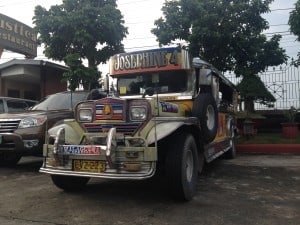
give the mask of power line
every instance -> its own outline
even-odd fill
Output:
[[[271,12],[274,11],[279,11],[292,10],[296,8],[277,8],[279,9],[274,9],[270,10]]]
[[[273,26],[285,26],[290,24],[275,24],[273,25],[269,25],[270,27]]]

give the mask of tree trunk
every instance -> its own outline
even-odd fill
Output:
[[[251,98],[246,98],[245,101],[245,111],[249,113],[254,113],[255,109],[254,108],[254,100]]]

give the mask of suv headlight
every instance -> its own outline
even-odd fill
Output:
[[[147,111],[146,107],[134,106],[136,107],[131,107],[130,110],[130,119],[133,120],[137,120],[142,121],[146,119],[147,117]]]
[[[92,115],[93,117],[92,110],[90,109],[80,109],[78,115],[79,115],[78,119],[80,120],[78,121],[85,122],[91,122],[92,120]]]
[[[41,115],[39,116],[29,117],[25,118],[20,121],[19,128],[28,128],[33,127],[40,126],[47,120],[47,116],[45,115]]]

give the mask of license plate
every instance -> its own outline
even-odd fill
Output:
[[[59,145],[58,149],[58,153],[60,154],[69,155],[101,155],[101,146],[95,145]]]
[[[105,171],[105,162],[96,160],[80,160],[74,159],[72,164],[73,170],[73,171],[86,172],[90,172],[101,173]]]

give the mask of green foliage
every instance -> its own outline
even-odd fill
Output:
[[[98,88],[97,83],[98,85],[98,80],[100,77],[100,72],[98,72],[96,67],[90,67],[86,68],[82,63],[80,57],[81,56],[77,53],[73,54],[70,54],[65,57],[65,62],[67,66],[71,69],[63,74],[64,79],[62,80],[70,82],[69,83],[69,88],[70,90],[74,90],[79,86],[77,85],[81,84],[85,90],[90,90],[94,88]]]
[[[162,8],[163,16],[155,21],[155,27],[152,31],[161,45],[166,45],[177,40],[184,40],[188,43],[188,47],[193,56],[200,56],[214,65],[221,71],[233,71],[237,76],[252,77],[263,71],[270,66],[275,66],[284,63],[287,59],[284,49],[280,48],[279,43],[281,36],[276,34],[269,39],[262,32],[268,28],[268,22],[260,15],[269,12],[269,4],[274,0],[225,0],[171,0],[165,2]],[[261,92],[253,92],[253,94],[260,93],[253,99],[259,99],[264,102],[268,99],[274,99],[268,93],[264,91],[264,85],[259,85],[267,95],[261,95]],[[240,90],[247,87],[242,85]],[[246,90],[241,93],[247,93]]]
[[[33,21],[35,28],[39,35],[38,39],[40,43],[43,43],[45,48],[44,52],[47,57],[52,59],[61,61],[63,60],[71,65],[70,69],[76,69],[75,71],[71,71],[64,77],[72,80],[72,88],[82,83],[86,86],[91,86],[84,84],[94,82],[99,74],[94,71],[99,63],[105,63],[111,55],[124,50],[122,41],[128,32],[126,27],[124,27],[124,21],[121,12],[117,9],[116,0],[108,0],[104,1],[92,0],[63,0],[62,4],[53,6],[48,10],[40,6],[36,6]],[[82,61],[87,59],[89,69],[83,66]],[[78,60],[74,68],[74,61],[70,59],[75,55]],[[86,75],[78,75],[79,71]],[[75,78],[72,77],[74,74]]]
[[[295,5],[295,9],[292,11],[291,11],[288,23],[289,23],[291,32],[295,35],[297,36],[297,41],[300,41],[300,0],[298,0]],[[298,54],[298,58],[295,63],[297,66],[300,65],[300,51]]]
[[[294,123],[296,120],[296,116],[298,112],[298,110],[293,106],[292,105],[290,109],[286,111],[285,116],[287,118],[288,122]]]
[[[245,98],[244,100],[258,101],[263,104],[268,104],[271,102],[275,102],[276,100],[272,94],[270,93],[261,80],[259,76],[255,75],[251,75],[253,76],[247,76],[243,77],[242,81],[237,85],[237,87],[241,95]]]

